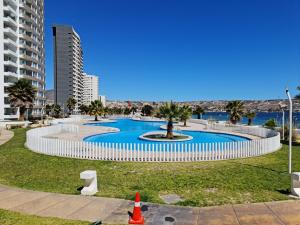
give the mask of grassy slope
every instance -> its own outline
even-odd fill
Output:
[[[246,159],[212,162],[182,163],[140,163],[95,161],[71,159],[47,156],[34,153],[23,147],[25,140],[25,129],[16,129],[14,138],[0,148],[0,183],[36,190],[74,194],[80,194],[77,190],[82,184],[78,173],[89,168],[97,171],[100,188],[99,196],[105,196],[129,199],[133,199],[135,191],[140,191],[143,201],[162,203],[158,194],[175,193],[185,198],[181,205],[198,206],[217,205],[231,203],[241,203],[280,200],[287,199],[287,195],[283,194],[289,187],[290,178],[287,172],[287,146],[275,153],[264,156]],[[293,158],[295,171],[300,171],[300,164],[295,163],[300,160],[300,147],[296,146],[294,150]]]

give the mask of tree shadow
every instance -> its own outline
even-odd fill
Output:
[[[278,192],[285,195],[289,195],[291,193],[289,189],[284,189],[286,190],[275,190]]]
[[[287,140],[281,140],[281,142],[282,144],[289,145],[289,141]],[[300,142],[294,142],[293,140],[292,145],[293,146],[300,146]]]
[[[243,165],[255,168],[266,170],[277,173],[283,175],[287,175],[289,174],[288,171],[281,171],[274,169],[266,167],[260,165],[256,165],[245,163],[244,163],[233,161],[233,163],[241,165]]]

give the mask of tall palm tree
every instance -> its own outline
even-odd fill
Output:
[[[180,110],[180,120],[184,122],[184,126],[187,126],[187,120],[191,118],[192,114],[192,108],[189,106],[185,105],[181,107]]]
[[[19,80],[7,88],[10,104],[14,107],[19,107],[19,119],[20,121],[24,121],[26,109],[32,106],[37,92],[36,88],[32,86],[31,82],[29,80],[25,79],[19,79]]]
[[[252,111],[247,111],[249,112],[246,112],[244,116],[248,119],[248,126],[252,125],[252,122],[253,120],[256,116],[256,112]]]
[[[167,102],[159,108],[160,110],[160,115],[164,118],[166,118],[168,122],[167,125],[167,133],[166,138],[171,139],[173,138],[173,121],[179,117],[180,115],[180,109],[177,104],[176,104],[172,102]]]
[[[70,114],[72,114],[74,109],[75,109],[75,106],[77,102],[73,97],[69,97],[71,98],[68,98],[67,102],[65,103],[67,103],[67,107],[69,111]]]
[[[242,101],[238,101],[232,101],[228,102],[228,103],[225,108],[227,113],[229,113],[231,123],[235,124],[241,120],[244,113],[244,103]]]
[[[89,113],[90,115],[94,115],[95,117],[95,121],[98,121],[98,116],[101,116],[103,113],[103,109],[104,109],[102,104],[101,101],[97,100],[93,101],[92,101],[89,107]]]
[[[198,119],[202,119],[202,115],[204,114],[204,109],[200,106],[196,106],[196,108],[193,113],[196,114]]]
[[[55,104],[53,105],[52,106],[52,111],[54,115],[54,117],[58,118],[59,117],[62,110],[61,111],[61,106],[56,104]]]

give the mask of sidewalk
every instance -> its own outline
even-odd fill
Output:
[[[14,133],[12,131],[4,129],[1,127],[0,128],[0,145],[1,145],[5,143],[11,139],[14,135]]]
[[[197,208],[182,207],[144,203],[142,207],[145,216],[146,224],[157,225],[172,225],[232,225],[300,225],[300,201],[289,200],[289,201],[249,204],[231,205],[215,207]],[[93,222],[99,219],[106,223],[127,224],[128,220],[128,211],[132,211],[133,207],[133,202],[120,199],[97,197],[89,197],[39,192],[26,190],[0,185],[0,208],[23,213],[41,216],[56,217],[67,219],[90,221]]]

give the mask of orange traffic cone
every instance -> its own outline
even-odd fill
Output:
[[[133,212],[133,213],[134,214],[130,215],[128,224],[144,224],[144,217],[142,216],[140,200],[140,196],[138,192],[136,192],[135,201]]]

